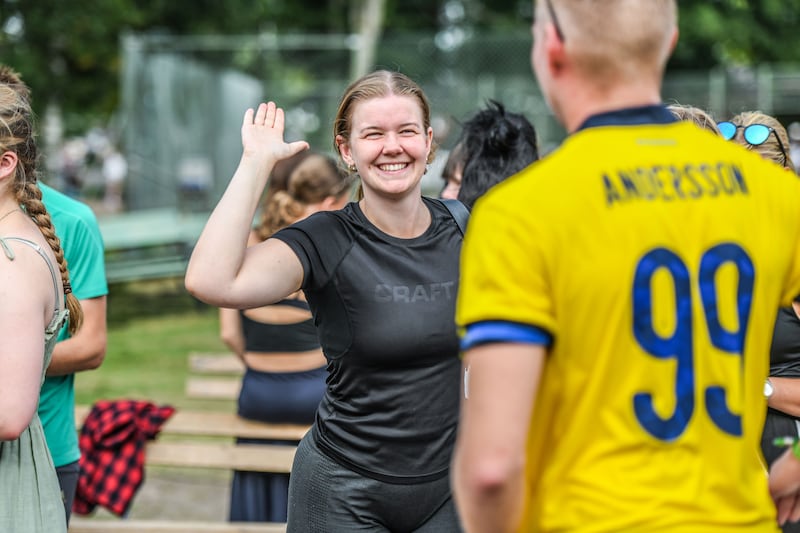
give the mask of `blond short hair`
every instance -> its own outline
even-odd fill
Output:
[[[558,22],[563,32],[566,47],[581,70],[596,79],[619,80],[648,74],[662,76],[671,51],[672,38],[677,25],[677,4],[674,0],[557,0],[550,0]],[[537,0],[536,16],[549,18],[544,0]]]
[[[763,157],[785,167],[785,168],[794,170],[794,166],[789,153],[790,142],[785,128],[777,119],[760,111],[749,111],[742,112],[732,118],[731,122],[738,126],[746,127],[753,124],[761,124],[773,129],[776,133],[774,135],[770,134],[766,141],[759,145],[752,146],[753,150],[757,152]],[[743,137],[743,130],[739,129],[733,140],[747,147],[751,146]],[[776,140],[776,135],[781,141]]]

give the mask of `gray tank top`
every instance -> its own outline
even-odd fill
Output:
[[[66,533],[66,519],[59,484],[38,415],[34,414],[31,423],[15,441],[0,441],[0,531],[22,533]],[[44,259],[51,273],[56,298],[53,317],[45,330],[45,347],[43,359],[42,381],[51,358],[57,335],[68,316],[68,310],[61,308],[56,270],[48,257],[37,243],[17,237],[0,238],[0,246],[8,259],[14,261],[15,255],[7,241],[16,241],[30,246]]]

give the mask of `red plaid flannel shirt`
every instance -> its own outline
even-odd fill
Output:
[[[170,406],[158,406],[145,401],[124,400],[96,401],[88,415],[80,432],[79,445],[81,451],[79,479],[72,511],[78,514],[89,514],[99,504],[120,517],[126,514],[134,496],[144,478],[144,457],[146,440],[155,438],[161,426],[176,410]]]

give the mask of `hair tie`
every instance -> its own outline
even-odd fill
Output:
[[[67,295],[71,294],[72,292],[71,284],[69,282],[65,282],[67,283],[64,283],[64,294]]]

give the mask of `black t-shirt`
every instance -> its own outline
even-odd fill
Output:
[[[425,233],[414,239],[398,239],[380,231],[366,219],[356,202],[339,211],[318,213],[274,234],[296,253],[304,268],[303,288],[317,324],[320,343],[328,361],[327,390],[317,413],[314,435],[319,448],[340,464],[370,477],[394,483],[407,483],[435,479],[447,474],[455,437],[460,391],[460,364],[454,315],[459,273],[458,267],[462,236],[453,218],[439,201],[423,198],[432,215],[432,223]]]
[[[770,353],[770,375],[784,377],[800,377],[800,322],[793,308],[789,306],[780,309],[776,319]]]

